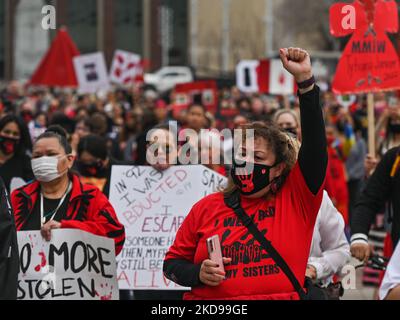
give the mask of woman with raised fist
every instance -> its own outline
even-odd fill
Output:
[[[259,122],[243,126],[243,132],[234,161],[228,186],[225,191],[208,196],[194,206],[178,232],[175,241],[166,256],[164,270],[166,277],[181,285],[192,288],[191,292],[185,295],[185,299],[206,300],[212,299],[255,300],[294,300],[303,299],[308,293],[303,289],[307,264],[315,222],[321,203],[327,164],[327,145],[322,110],[319,102],[319,89],[315,84],[309,54],[304,50],[297,48],[280,49],[280,55],[283,65],[294,77],[298,84],[299,90],[301,113],[302,143],[298,158],[292,140],[276,126]],[[209,252],[206,240],[219,235],[222,254],[218,262]],[[278,259],[272,254],[272,250],[266,251],[269,242],[282,259]],[[254,135],[253,143],[247,143],[248,134],[250,129]],[[282,268],[282,260],[288,266]]]

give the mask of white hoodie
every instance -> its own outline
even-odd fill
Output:
[[[310,257],[308,263],[317,269],[317,280],[325,284],[329,283],[334,275],[340,273],[341,269],[350,261],[351,257],[350,250],[350,246],[346,238],[344,231],[345,225],[343,217],[334,206],[326,191],[325,190],[320,210],[318,214],[313,236]]]

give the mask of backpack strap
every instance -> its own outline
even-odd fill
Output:
[[[237,191],[229,195],[225,195],[224,200],[226,205],[234,211],[237,216],[243,224],[260,244],[264,250],[275,262],[278,266],[284,273],[290,281],[293,286],[295,290],[299,295],[301,300],[308,300],[307,295],[303,288],[292,271],[283,258],[279,253],[273,246],[271,242],[264,236],[254,223],[252,219],[248,216],[243,208],[242,208],[238,191]]]

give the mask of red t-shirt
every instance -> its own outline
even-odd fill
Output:
[[[299,300],[298,295],[285,275],[268,256],[240,222],[233,211],[225,205],[222,193],[217,193],[204,198],[194,206],[178,232],[174,243],[167,254],[166,259],[183,259],[199,265],[208,258],[206,239],[215,235],[220,235],[223,257],[232,258],[232,263],[225,267],[227,278],[219,287],[200,286],[185,295],[185,299],[203,299],[210,300],[219,299],[258,300],[276,299],[283,300]],[[248,215],[253,216],[258,228],[265,233],[267,238],[284,258],[298,279],[300,283],[304,283],[306,270],[315,222],[321,204],[323,187],[315,197],[308,188],[297,164],[290,174],[281,191],[274,197],[268,200],[264,199],[250,199],[242,196],[242,206]]]

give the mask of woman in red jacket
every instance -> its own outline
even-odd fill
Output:
[[[252,174],[238,175],[237,165],[233,166],[230,182],[225,195],[240,191],[240,199],[242,207],[285,260],[300,284],[304,283],[307,264],[315,222],[321,203],[327,164],[326,139],[322,112],[319,102],[319,88],[314,85],[310,57],[304,50],[291,48],[281,50],[280,54],[284,67],[293,74],[299,85],[303,142],[296,162],[296,151],[288,135],[273,125],[259,122],[243,127],[254,130],[254,148],[242,146],[241,152],[248,155],[243,160],[254,167]],[[164,266],[164,273],[167,278],[181,285],[192,288],[191,292],[185,295],[185,299],[194,299],[207,300],[211,299],[260,300],[274,299],[297,300],[299,296],[289,280],[271,257],[263,249],[224,201],[224,193],[209,195],[194,206],[176,235],[176,239],[166,256]],[[218,265],[209,259],[206,243],[207,239],[216,235],[220,237],[226,272],[219,271]],[[250,159],[249,154],[255,155]]]
[[[114,210],[106,197],[96,187],[82,184],[77,176],[70,172],[74,161],[71,146],[67,143],[66,133],[61,127],[53,126],[38,138],[33,148],[32,161],[32,167],[36,181],[17,190],[12,193],[12,206],[14,210],[17,230],[22,231],[41,230],[41,234],[48,242],[51,238],[51,231],[55,229],[79,229],[97,235],[114,239],[117,255],[122,249],[125,238],[125,231],[123,226],[118,220]]]
[[[349,197],[347,183],[347,176],[345,163],[340,155],[340,150],[335,146],[337,138],[336,130],[333,126],[329,125],[326,128],[327,139],[328,145],[328,165],[327,170],[326,183],[325,188],[332,200],[335,206],[342,215],[346,226],[350,225],[349,224],[349,214],[348,210],[349,204]]]

